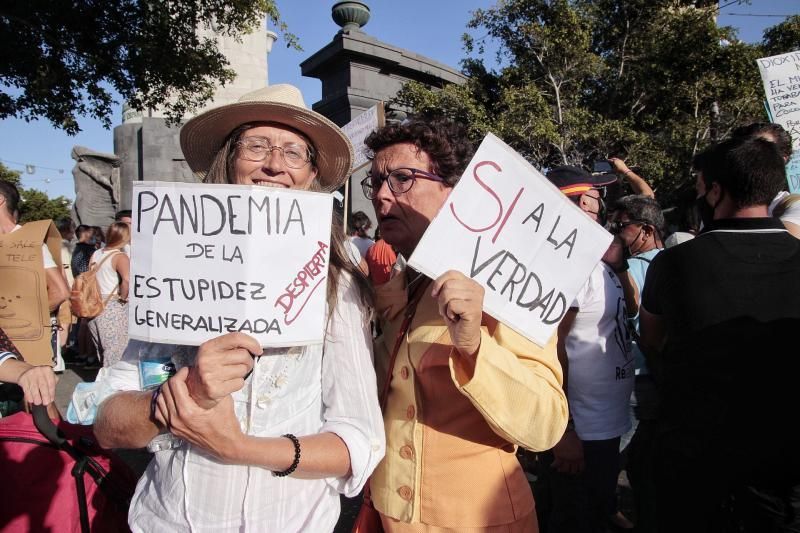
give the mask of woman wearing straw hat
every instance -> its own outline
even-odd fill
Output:
[[[95,424],[96,436],[105,447],[144,447],[167,426],[181,440],[156,453],[138,486],[128,517],[133,531],[332,531],[339,514],[339,493],[355,496],[384,454],[384,436],[371,360],[365,280],[355,271],[342,247],[343,233],[339,222],[332,230],[326,339],[323,345],[263,350],[253,338],[240,333],[225,334],[198,347],[171,347],[172,360],[180,370],[155,393],[138,391],[138,375],[135,368],[138,351],[154,347],[138,341],[130,341],[123,361],[111,368],[106,383],[119,392],[102,402]],[[331,192],[348,178],[353,155],[349,141],[333,123],[305,107],[299,90],[289,85],[275,85],[250,93],[237,102],[208,111],[188,121],[181,131],[181,145],[189,166],[208,182],[291,188]]]

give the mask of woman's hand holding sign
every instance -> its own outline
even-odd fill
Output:
[[[439,312],[448,328],[453,345],[463,360],[467,360],[469,369],[474,369],[475,359],[481,343],[481,326],[483,310],[484,288],[474,280],[457,271],[451,270],[446,272],[434,281],[432,285],[431,296],[437,300]]]
[[[262,346],[252,337],[242,333],[229,333],[203,343],[198,350],[195,365],[189,368],[186,383],[189,394],[199,406],[205,409],[212,409],[219,401],[242,388],[246,377],[254,365],[253,357],[263,354]]]
[[[224,461],[235,462],[235,452],[238,448],[239,440],[243,435],[240,425],[235,415],[232,397],[228,394],[219,399],[209,408],[202,407],[191,397],[188,387],[188,379],[191,374],[190,367],[184,367],[162,385],[157,401],[157,419],[168,427],[173,434],[202,448]]]

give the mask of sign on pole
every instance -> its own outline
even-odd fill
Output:
[[[792,137],[793,155],[787,165],[787,179],[791,193],[800,193],[800,50],[757,60],[763,83],[771,118],[774,122],[783,126]]]
[[[477,281],[485,288],[484,309],[495,318],[542,346],[548,342],[575,296],[610,245],[612,236],[571,202],[526,160],[494,135],[488,133],[445,204],[431,223],[409,260],[410,266],[434,279],[448,270],[457,270]]]
[[[324,341],[332,198],[329,194],[241,185],[209,185],[146,181],[133,183],[133,250],[129,296],[129,334],[131,338],[154,342],[196,345],[225,333],[239,331],[252,335],[265,347],[317,344]]]
[[[364,141],[370,133],[383,126],[385,122],[383,102],[382,102],[365,111],[343,126],[341,129],[350,140],[354,148],[355,155],[352,172],[354,173],[365,165],[369,163],[367,147],[364,145]]]

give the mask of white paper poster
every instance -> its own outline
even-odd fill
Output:
[[[384,115],[383,104],[381,103],[363,112],[341,128],[344,133],[350,140],[354,148],[354,159],[352,168],[354,172],[369,162],[369,151],[364,142],[369,135],[384,124]]]
[[[792,136],[793,155],[787,166],[787,179],[790,192],[800,193],[800,50],[775,56],[757,59],[763,83],[768,106],[773,122],[781,125]]]
[[[327,194],[255,186],[198,184],[146,181],[133,183],[132,260],[129,295],[129,334],[131,338],[155,342],[195,345],[231,331],[240,331],[252,335],[265,347],[302,345],[322,343],[324,337],[332,207],[332,197]]]
[[[484,307],[489,314],[540,345],[546,344],[577,293],[610,245],[613,236],[571,202],[535,168],[494,135],[488,133],[445,204],[429,226],[409,261],[410,266],[434,279],[448,270],[457,270],[479,282],[486,289]]]

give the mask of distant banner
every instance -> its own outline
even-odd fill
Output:
[[[129,336],[136,339],[165,343],[196,345],[222,334],[239,331],[252,335],[265,347],[321,344],[324,338],[332,206],[332,197],[327,194],[252,186],[230,185],[207,185],[165,182],[134,182],[133,187],[133,205],[132,260],[129,297]]]
[[[763,83],[771,118],[776,123],[784,127],[791,135],[794,154],[787,166],[787,179],[791,193],[800,193],[800,50],[789,53],[763,58],[757,60]]]
[[[355,154],[353,165],[353,172],[370,162],[368,156],[369,152],[364,142],[368,135],[385,124],[383,102],[379,104],[363,112],[341,128],[353,145]]]
[[[575,296],[610,245],[612,236],[571,202],[525,159],[492,134],[487,134],[459,182],[425,233],[409,261],[409,265],[434,279],[448,270],[457,270],[479,282],[486,289],[484,306],[489,314],[542,346],[548,342]]]

